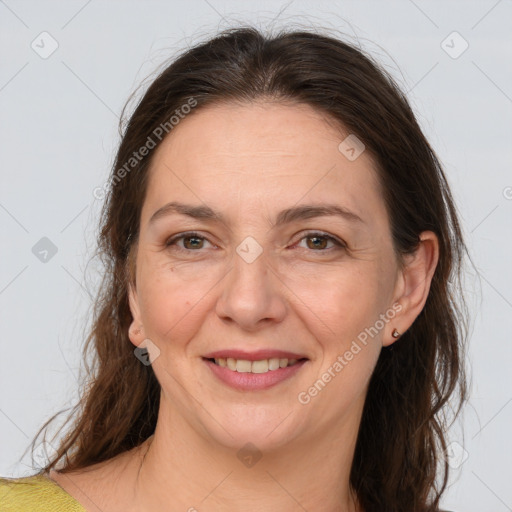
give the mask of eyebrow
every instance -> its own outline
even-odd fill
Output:
[[[360,216],[353,212],[341,206],[333,204],[321,204],[319,205],[311,204],[292,207],[279,212],[273,226],[278,226],[294,222],[294,221],[303,220],[324,216],[338,216],[352,222],[364,223]],[[226,220],[223,215],[207,206],[202,206],[190,205],[174,201],[166,204],[154,212],[148,222],[148,225],[152,224],[159,219],[174,214],[178,214],[196,219],[222,223],[226,224]]]

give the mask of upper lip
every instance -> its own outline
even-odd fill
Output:
[[[204,355],[203,357],[208,359],[231,358],[239,360],[245,360],[254,361],[274,358],[285,359],[299,359],[308,358],[304,355],[285,351],[265,349],[249,352],[243,350],[233,349],[226,349],[213,352]]]

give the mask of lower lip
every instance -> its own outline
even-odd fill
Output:
[[[245,373],[230,370],[229,368],[220,366],[209,360],[202,359],[209,367],[216,377],[226,384],[238,390],[249,391],[266,389],[286,380],[296,374],[308,360],[300,361],[291,366],[258,374],[249,372]]]

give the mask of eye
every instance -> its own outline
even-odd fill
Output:
[[[204,241],[207,241],[207,239],[195,232],[186,232],[170,238],[166,243],[166,247],[173,247],[177,248],[177,250],[193,252],[195,250],[199,249],[203,249]],[[183,246],[177,245],[177,242],[181,241],[183,239]]]
[[[316,252],[330,252],[325,249],[331,249],[340,248],[338,249],[346,248],[346,244],[340,240],[330,235],[324,233],[318,232],[311,232],[299,240],[299,243],[306,239],[307,248],[312,250]],[[329,248],[327,245],[330,241],[334,246]],[[312,243],[308,243],[308,239],[312,241]]]
[[[299,240],[299,243],[306,239],[307,248],[315,252],[331,252],[328,250],[337,248],[342,249],[347,247],[345,243],[333,236],[320,232],[311,232]],[[166,247],[176,249],[180,251],[194,252],[204,248],[204,243],[205,241],[209,243],[207,239],[196,232],[188,232],[174,236],[167,240]],[[327,247],[329,242],[335,246]],[[183,246],[177,244],[183,240]],[[311,244],[307,242],[311,240]]]

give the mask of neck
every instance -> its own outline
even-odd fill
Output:
[[[179,510],[194,512],[249,510],[279,510],[285,512],[301,510],[312,510],[324,512],[359,512],[357,501],[349,486],[350,469],[358,430],[347,421],[337,429],[330,428],[330,432],[336,432],[335,439],[326,432],[316,432],[309,439],[287,444],[285,448],[262,452],[248,448],[238,450],[221,446],[204,437],[190,425],[180,421],[178,415],[165,413],[165,408],[161,408],[155,434],[144,443],[143,454],[135,478],[133,502],[136,510],[158,510],[165,512]]]

